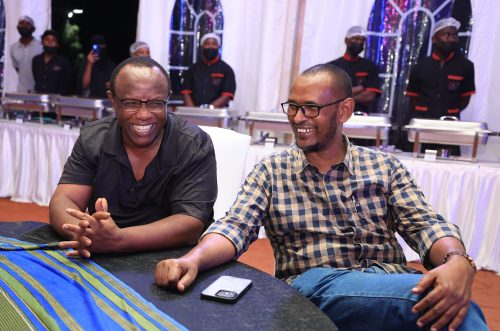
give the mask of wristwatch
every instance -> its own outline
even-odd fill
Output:
[[[475,263],[471,256],[469,255],[464,251],[449,251],[445,256],[443,260],[443,264],[447,262],[448,258],[453,255],[459,255],[465,257],[473,268],[475,273],[476,271],[477,273],[477,268]]]

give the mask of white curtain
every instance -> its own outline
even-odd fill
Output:
[[[35,29],[34,35],[38,40],[43,33],[43,32],[51,26],[51,0],[4,0],[4,2],[6,20],[4,58],[4,92],[16,91],[18,77],[17,73],[12,66],[10,55],[10,46],[18,40],[20,36],[17,30],[17,24],[20,16],[27,15],[31,17],[34,21],[36,30]]]
[[[146,1],[140,1],[138,15],[136,41],[142,41],[146,42],[150,45],[151,57],[168,69],[170,34],[170,23],[172,11],[176,0],[148,0]]]
[[[300,71],[302,71],[316,64],[328,62],[343,55],[345,51],[345,46],[344,39],[347,29],[354,25],[367,26],[369,15],[373,5],[374,0],[315,0],[313,1],[307,1],[304,21]]]
[[[490,130],[496,131],[500,131],[500,82],[500,68],[498,59],[500,55],[500,1],[496,0],[471,0],[473,19],[473,25],[470,49],[469,58],[474,64],[475,68],[475,81],[477,93],[472,96],[470,104],[463,113],[463,119],[466,120],[486,122]],[[481,146],[478,152],[479,159],[486,160],[500,161],[500,137],[490,137],[487,146]]]

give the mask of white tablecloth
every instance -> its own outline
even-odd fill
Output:
[[[397,155],[407,167],[436,211],[460,227],[467,250],[480,267],[500,272],[500,165],[483,163],[462,163],[446,161],[430,162],[412,158],[405,155]],[[64,165],[79,134],[79,129],[65,130],[57,126],[24,123],[20,124],[10,121],[0,120],[0,197],[11,197],[12,201],[25,202],[32,202],[42,205],[47,205],[60,177]],[[262,146],[250,146],[244,166],[242,161],[235,162],[234,158],[236,154],[244,153],[248,146],[248,138],[234,134],[228,137],[220,132],[213,132],[209,130],[214,142],[217,157],[220,161],[217,167],[224,167],[218,170],[219,188],[234,191],[230,194],[221,193],[220,209],[225,208],[234,200],[232,196],[246,175],[258,161],[269,154],[283,149],[283,147],[267,149]],[[403,243],[403,248],[408,260],[417,260],[419,256]],[[234,143],[238,138],[241,143],[241,149],[235,149]],[[217,216],[221,216],[224,212],[218,209]]]
[[[51,196],[54,191],[67,158],[70,154],[79,133],[79,129],[66,130],[58,126],[52,125],[44,125],[29,123],[17,123],[13,121],[0,120],[0,197],[11,197],[12,201],[23,202],[32,202],[42,205],[48,205]]]
[[[476,261],[478,267],[493,270],[500,274],[500,163],[470,163],[447,161],[441,161],[431,162],[413,158],[405,154],[396,155],[409,170],[435,210],[460,228],[467,251]],[[265,148],[261,145],[251,145],[247,158],[245,174],[250,172],[255,163],[271,153],[283,150],[286,147]],[[408,261],[419,260],[419,256],[405,244],[403,240],[400,241]]]

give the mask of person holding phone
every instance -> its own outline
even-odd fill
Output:
[[[101,35],[94,35],[91,39],[91,49],[87,56],[83,61],[80,67],[77,79],[78,94],[84,96],[98,98],[106,98],[106,92],[109,88],[111,74],[116,66],[114,62],[109,55],[107,39]]]
[[[471,301],[471,286],[476,269],[473,259],[466,253],[458,228],[433,210],[405,167],[392,155],[352,144],[342,132],[343,125],[352,115],[354,108],[351,80],[343,70],[332,64],[320,64],[305,70],[293,83],[287,101],[281,104],[296,138],[296,144],[280,153],[273,154],[262,160],[247,177],[233,205],[224,217],[214,222],[203,235],[197,246],[180,258],[160,261],[157,265],[155,273],[156,284],[183,291],[192,284],[199,272],[239,257],[258,236],[260,227],[264,226],[275,255],[275,275],[292,286],[323,310],[340,330],[417,330],[421,328],[436,330],[446,327],[450,330],[488,330],[478,305]],[[424,275],[409,267],[396,237],[397,232],[420,256],[429,272]]]

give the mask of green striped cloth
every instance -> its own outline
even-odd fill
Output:
[[[59,248],[57,243],[38,245],[0,236],[0,330],[187,330],[186,328],[148,302],[132,289],[108,272],[90,260],[66,258],[65,251]]]

